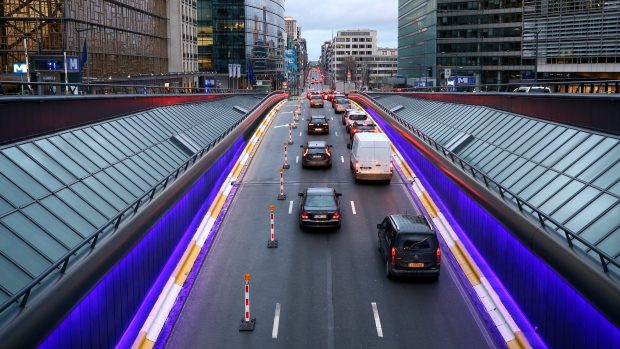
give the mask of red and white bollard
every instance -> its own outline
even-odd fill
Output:
[[[269,208],[270,218],[270,238],[267,243],[268,248],[277,248],[278,246],[278,242],[275,238],[275,205],[269,205],[268,208]]]
[[[288,144],[291,145],[293,144],[292,133],[292,124],[290,123],[288,124],[289,128],[289,139]]]
[[[283,146],[284,146],[284,162],[283,169],[289,169],[290,167],[288,160],[287,151],[287,143],[285,142]]]
[[[245,285],[244,286],[245,290],[244,301],[245,306],[244,313],[244,317],[241,321],[241,324],[238,331],[253,331],[255,326],[256,319],[250,317],[250,313],[249,290],[249,286],[250,274],[244,274]]]
[[[286,199],[286,195],[284,192],[284,188],[283,173],[283,169],[281,168],[279,169],[280,173],[280,190],[279,194],[277,198],[279,200],[284,200]]]

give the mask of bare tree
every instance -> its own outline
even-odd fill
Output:
[[[347,72],[350,72],[352,79],[355,77],[356,71],[356,62],[354,58],[349,56],[344,59],[341,65],[341,73],[340,80],[343,81],[347,81]]]

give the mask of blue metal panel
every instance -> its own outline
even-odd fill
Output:
[[[40,348],[98,348],[129,347],[137,335],[148,314],[178,261],[223,181],[243,149],[245,142],[241,137],[204,175],[180,201],[158,222],[138,245],[119,263],[108,274],[76,307],[54,331],[40,344]]]
[[[571,348],[620,348],[620,331],[589,303],[558,274],[524,246],[502,225],[467,195],[439,169],[434,166],[402,135],[392,128],[372,110],[366,109],[383,129],[409,163],[458,234],[516,321],[534,347]]]

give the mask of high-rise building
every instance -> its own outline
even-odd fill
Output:
[[[297,22],[294,18],[290,16],[286,16],[285,18],[284,16],[285,24],[285,30],[287,34],[289,39],[292,41],[299,38],[298,31]]]
[[[198,71],[197,53],[197,29],[196,25],[197,15],[197,7],[196,0],[182,0],[180,1],[168,1],[168,58],[169,72],[181,72],[185,73]]]
[[[241,0],[198,0],[198,63],[200,72],[212,72],[222,74],[228,74],[228,63],[241,64],[241,74],[248,74],[259,80],[274,80],[283,70],[283,55],[286,43],[284,41],[285,26],[284,15],[284,0],[245,1]]]
[[[521,48],[522,38],[522,9],[523,0],[499,1],[467,1],[439,0],[435,3],[418,0],[409,1],[399,0],[399,21],[398,25],[399,57],[399,74],[411,78],[427,79],[437,84],[445,84],[444,72],[448,69],[452,75],[475,77],[476,82],[488,84],[503,83],[520,80],[535,67],[526,60],[522,60]]]
[[[554,80],[567,79],[573,80],[620,79],[620,0],[606,1],[597,0],[589,1],[550,2],[539,0],[524,0],[523,17],[523,57],[537,66],[538,78]]]
[[[332,51],[328,58],[329,73],[332,75],[333,81],[344,81],[350,79],[355,82],[356,68],[358,58],[373,56],[377,50],[377,34],[376,30],[362,29],[353,29],[351,30],[344,30],[338,31],[336,36],[332,40],[331,47]]]
[[[167,27],[166,0],[143,1],[139,0],[126,0],[121,3],[114,1],[86,0],[5,0],[0,3],[0,65],[3,72],[10,72],[14,63],[25,63],[26,50],[30,57],[32,80],[63,81],[58,62],[64,51],[71,57],[71,73],[70,81],[78,81],[81,77],[95,79],[126,77],[130,74],[159,74],[168,72]]]

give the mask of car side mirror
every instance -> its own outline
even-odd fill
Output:
[[[333,145],[329,145],[330,148],[333,148]]]
[[[300,144],[300,148],[303,148],[305,146],[301,145]]]
[[[342,195],[342,193],[336,193],[337,198],[338,197],[341,197]]]
[[[383,229],[383,225],[380,223],[378,224],[377,225],[378,230],[379,229]]]
[[[352,145],[351,144],[347,144],[347,149],[352,149]]]
[[[300,197],[303,197],[304,195],[304,193],[298,193],[299,198]]]

